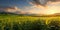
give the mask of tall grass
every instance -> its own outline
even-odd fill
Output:
[[[8,22],[4,23],[0,21],[0,30],[60,30],[60,21],[56,20],[53,20],[48,23],[50,24],[46,24],[46,21],[42,20],[36,20],[32,22],[33,21],[27,21],[29,20],[22,22]]]
[[[30,17],[26,16],[22,17],[18,16],[0,16],[0,30],[60,30],[60,18],[58,17],[52,17],[54,18],[50,17]]]

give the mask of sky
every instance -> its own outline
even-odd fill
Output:
[[[60,0],[0,0],[0,12],[7,12],[19,14],[49,14],[60,13]]]

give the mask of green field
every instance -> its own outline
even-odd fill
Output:
[[[26,16],[14,15],[0,15],[0,30],[60,30],[60,16],[50,17],[38,17]]]

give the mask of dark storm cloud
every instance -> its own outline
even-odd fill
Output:
[[[53,2],[60,1],[60,0],[33,0],[32,3],[37,4],[35,5],[40,5],[45,6],[47,3],[49,1]]]

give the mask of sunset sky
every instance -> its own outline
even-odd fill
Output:
[[[8,12],[20,14],[49,14],[60,13],[60,0],[0,0],[0,12]]]

